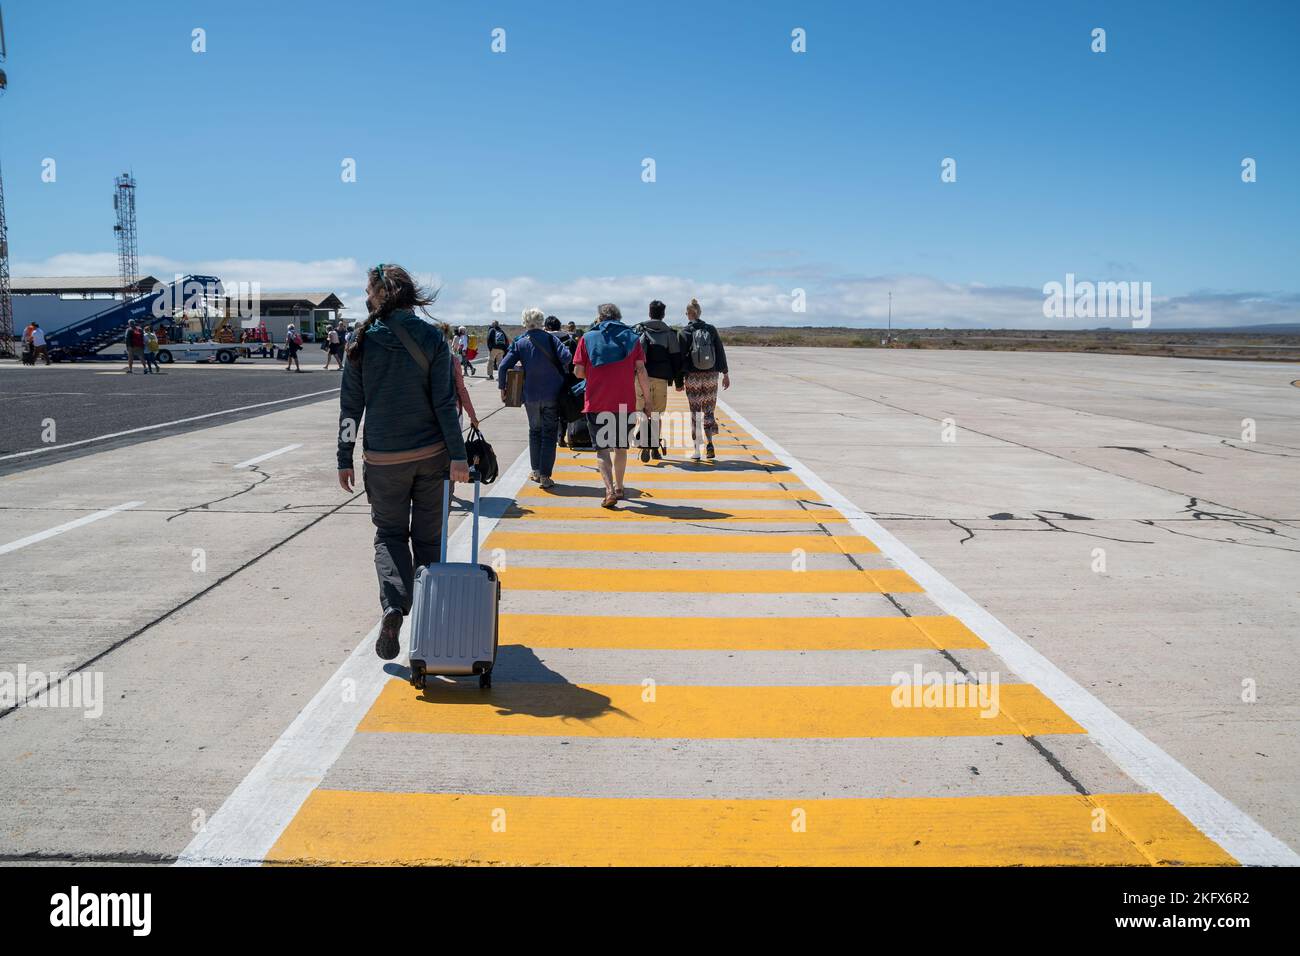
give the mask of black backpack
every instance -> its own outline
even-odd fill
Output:
[[[478,428],[472,426],[465,442],[466,456],[470,467],[477,470],[479,479],[485,484],[490,484],[496,480],[499,474],[499,467],[497,458],[492,447],[486,440]]]

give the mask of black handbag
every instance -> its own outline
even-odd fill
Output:
[[[497,458],[491,445],[487,442],[482,433],[477,427],[472,426],[465,441],[466,457],[471,468],[476,469],[479,479],[485,484],[490,484],[496,480],[499,474],[499,466]]]

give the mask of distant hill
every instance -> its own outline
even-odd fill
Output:
[[[1219,333],[1243,333],[1287,335],[1293,335],[1300,334],[1300,323],[1266,323],[1256,325],[1221,327],[1198,329],[1172,329],[1167,331],[1193,332],[1197,331]]]

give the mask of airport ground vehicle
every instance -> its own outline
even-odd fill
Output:
[[[246,344],[234,343],[205,342],[201,343],[174,343],[160,344],[158,352],[158,361],[162,364],[168,364],[179,361],[215,361],[221,364],[231,364],[241,357],[248,358],[250,349]]]

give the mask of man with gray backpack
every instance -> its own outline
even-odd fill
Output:
[[[691,414],[693,448],[692,460],[701,460],[701,445],[705,445],[704,456],[710,459],[716,458],[712,438],[719,431],[715,416],[719,374],[724,390],[730,386],[727,362],[722,341],[715,327],[701,320],[701,305],[693,298],[686,308],[687,324],[680,334],[680,344],[683,355],[683,379]]]

